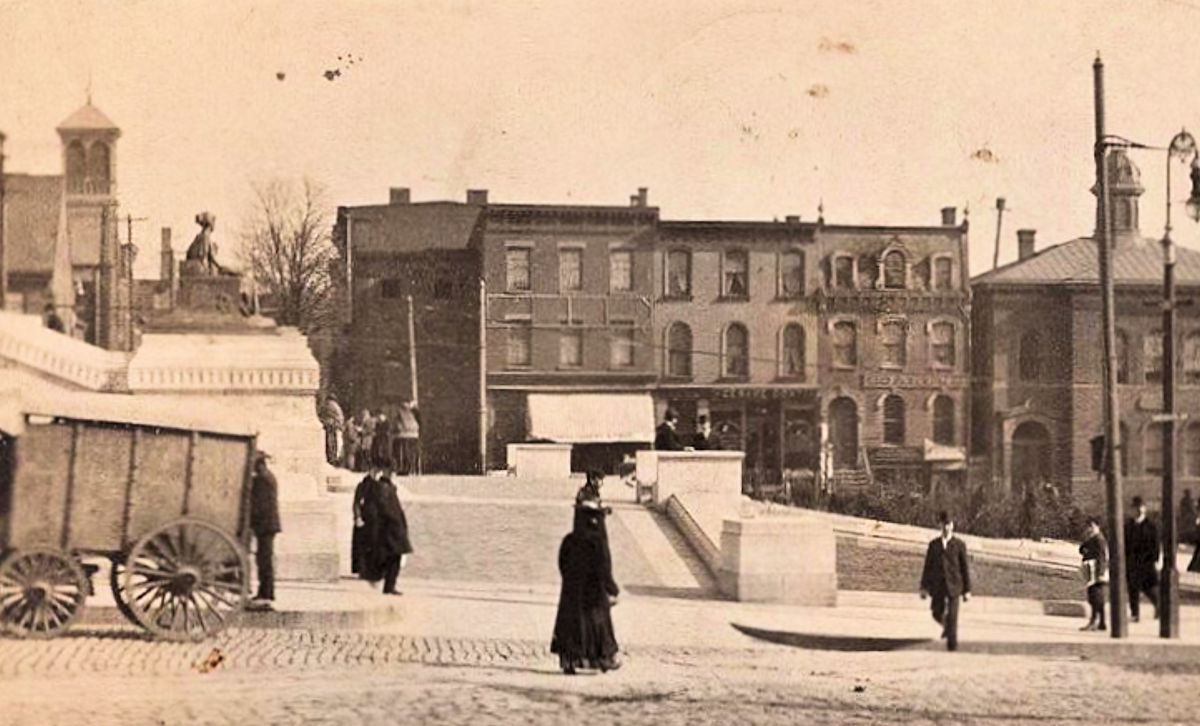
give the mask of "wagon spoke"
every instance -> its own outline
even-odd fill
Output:
[[[78,562],[71,556],[60,550],[45,548],[12,552],[0,565],[0,617],[18,636],[45,637],[53,635],[65,628],[78,616],[87,594],[86,578]]]
[[[198,590],[198,593],[203,595],[210,599],[214,600],[223,605],[230,608],[236,608],[236,603],[227,599],[218,592],[208,587]]]

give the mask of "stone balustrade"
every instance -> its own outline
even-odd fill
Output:
[[[122,352],[107,351],[44,327],[39,316],[0,311],[0,360],[10,366],[21,367],[58,380],[76,388],[95,391],[123,391],[127,385],[126,373],[130,355]]]

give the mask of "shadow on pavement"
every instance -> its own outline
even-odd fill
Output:
[[[792,647],[814,650],[867,652],[876,651],[893,651],[926,647],[937,642],[926,638],[895,638],[835,635],[821,635],[762,629],[731,623],[733,628],[750,637]]]

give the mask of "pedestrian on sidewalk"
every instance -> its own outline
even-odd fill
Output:
[[[343,434],[344,450],[342,466],[349,471],[358,471],[360,466],[359,451],[360,424],[353,415],[346,418]]]
[[[399,406],[396,412],[395,423],[395,435],[393,453],[393,459],[401,474],[407,476],[419,473],[418,458],[418,447],[420,427],[416,410],[411,402],[405,400]]]
[[[401,570],[406,564],[407,556],[413,552],[409,537],[406,516],[399,499],[397,490],[392,480],[390,467],[383,467],[382,474],[377,482],[379,518],[379,530],[377,540],[377,561],[379,570],[383,578],[383,594],[388,595],[401,595],[396,589],[396,581]]]
[[[1131,502],[1136,514],[1125,524],[1126,573],[1129,595],[1129,602],[1132,622],[1139,622],[1140,608],[1140,597],[1143,593],[1153,602],[1155,613],[1154,618],[1158,619],[1158,579],[1156,569],[1160,546],[1157,530],[1154,524],[1147,516],[1147,508],[1141,496],[1135,496]]]
[[[1087,584],[1086,593],[1091,612],[1088,623],[1080,629],[1084,631],[1106,630],[1105,613],[1105,591],[1108,580],[1108,546],[1097,517],[1089,517],[1080,551],[1082,559],[1082,573]]]
[[[271,457],[261,450],[256,455],[251,486],[250,509],[250,527],[255,539],[255,556],[258,584],[257,594],[248,609],[269,611],[273,609],[274,591],[274,539],[281,529],[278,500],[278,487],[275,477],[268,467],[267,462]]]
[[[681,451],[685,447],[676,430],[678,423],[678,413],[673,409],[668,408],[665,413],[663,422],[657,428],[654,443],[654,450]]]
[[[617,669],[622,665],[615,657],[619,651],[611,618],[611,608],[620,592],[612,578],[611,561],[606,542],[601,533],[604,510],[587,506],[577,506],[573,531],[564,538],[560,547],[558,564],[562,582],[550,652],[559,655],[560,667],[565,675],[573,675],[579,667],[597,668],[603,672]]]
[[[357,458],[361,470],[368,471],[373,465],[373,446],[376,421],[369,409],[364,408],[360,417],[359,453]]]
[[[371,465],[384,469],[391,469],[393,464],[391,440],[392,424],[385,412],[381,410],[376,418],[371,439]]]
[[[1187,571],[1192,572],[1200,572],[1200,514],[1198,514],[1195,520],[1193,527],[1194,538],[1193,540],[1194,550],[1193,555],[1187,567]]]
[[[345,420],[343,412],[334,394],[329,394],[321,406],[320,417],[325,432],[326,452],[326,458],[328,463],[334,466],[340,466],[341,460],[342,437]]]
[[[942,534],[929,543],[920,584],[920,595],[922,599],[931,598],[931,608],[933,619],[943,626],[942,637],[946,638],[948,651],[957,650],[958,620],[960,597],[963,603],[968,600],[971,588],[968,559],[965,544],[954,535],[954,521],[945,510],[939,513]]]
[[[352,573],[358,574],[362,579],[376,583],[381,577],[377,564],[377,553],[380,524],[378,478],[380,473],[378,469],[371,467],[355,489],[352,507],[354,519],[351,554]]]

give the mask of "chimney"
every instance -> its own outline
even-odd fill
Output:
[[[639,196],[636,194],[631,194],[630,197],[630,207],[635,207],[635,208],[639,206]]]
[[[798,215],[787,215],[786,218],[786,223],[790,225],[796,225],[800,223],[801,217]]]
[[[945,207],[941,209],[942,225],[945,226],[956,226],[956,207]]]
[[[467,204],[478,205],[484,205],[488,204],[488,190],[484,189],[467,189]]]
[[[406,187],[391,187],[389,191],[389,204],[394,205],[405,205],[410,204],[411,200],[410,195],[410,189]]]
[[[1036,230],[1032,229],[1021,229],[1017,231],[1018,239],[1018,260],[1025,260],[1035,254],[1035,240]]]
[[[642,207],[648,206],[648,187],[639,187],[637,191],[637,199],[638,201],[637,206]]]
[[[172,241],[172,231],[170,227],[162,227],[161,232],[160,271],[160,279],[167,287],[171,310],[175,305],[175,262]]]

